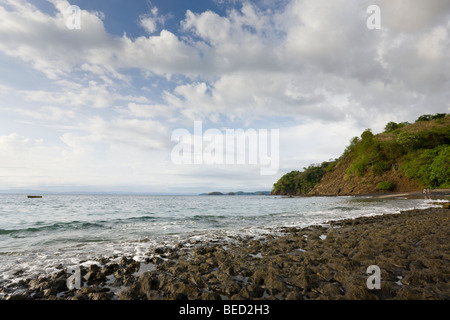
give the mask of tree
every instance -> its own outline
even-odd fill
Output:
[[[399,124],[395,122],[391,121],[392,122],[387,123],[384,129],[384,131],[385,133],[394,131],[395,130],[399,128]]]
[[[428,114],[424,114],[426,115],[422,115],[415,121],[418,122],[424,121],[428,121],[432,120],[432,115]]]
[[[306,168],[305,167],[303,172],[297,171],[293,171],[285,174],[274,184],[273,189],[271,193],[281,195],[281,194],[288,195],[304,195],[313,189],[316,184],[320,182],[323,176],[327,171],[327,169],[336,162],[325,162],[324,163],[311,165]]]
[[[398,134],[397,139],[397,143],[400,145],[407,151],[413,148],[418,141],[418,139],[416,135],[412,133],[408,132],[402,132]]]
[[[349,154],[347,153],[353,152],[356,148],[356,147],[360,141],[360,138],[356,136],[350,140],[350,144],[345,148],[344,155]]]
[[[416,121],[417,122],[426,121],[437,120],[435,119],[445,118],[447,114],[445,113],[438,113],[433,115],[427,114],[423,115],[419,117]]]

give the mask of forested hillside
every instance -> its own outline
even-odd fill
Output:
[[[345,195],[392,191],[406,192],[419,190],[424,187],[437,188],[450,188],[450,115],[444,114],[424,115],[420,117],[413,123],[405,122],[401,123],[389,122],[382,133],[373,134],[369,128],[363,132],[360,137],[353,137],[341,156],[333,162],[324,162],[319,165],[312,165],[302,171],[293,171],[283,176],[274,186],[271,194],[298,195]]]

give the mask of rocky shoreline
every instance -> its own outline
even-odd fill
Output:
[[[450,218],[448,209],[430,208],[419,210],[411,210],[394,214],[337,221],[305,228],[283,228],[278,236],[271,235],[258,239],[236,237],[232,241],[207,243],[200,241],[181,242],[176,245],[156,248],[149,252],[145,262],[138,262],[128,257],[103,258],[88,266],[81,266],[81,288],[69,290],[67,286],[69,275],[63,266],[58,267],[61,271],[50,276],[34,279],[25,279],[12,283],[0,282],[0,300],[176,300],[180,299],[199,300],[253,300],[268,299],[285,300],[344,299],[348,300],[389,299],[412,300],[432,299],[445,300],[450,299]],[[380,268],[380,289],[368,289],[367,282],[369,275],[366,268],[374,264]]]

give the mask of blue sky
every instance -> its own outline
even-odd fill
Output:
[[[423,114],[449,111],[450,91],[450,3],[445,0],[394,2],[389,1],[307,0],[263,1],[225,0],[197,1],[175,0],[101,0],[97,1],[35,0],[0,0],[0,189],[42,189],[56,191],[84,191],[189,192],[252,190],[268,190],[284,173],[340,156],[350,139],[368,128],[379,133],[388,121],[413,121]],[[232,130],[279,130],[278,169],[273,175],[261,175],[262,164],[175,164],[170,155],[177,143],[171,139],[174,130],[182,128],[193,133],[194,121],[202,121],[203,129]],[[377,4],[381,11],[381,29],[367,29],[367,6]],[[80,7],[81,29],[70,30],[66,24],[71,15],[66,10],[71,4]]]

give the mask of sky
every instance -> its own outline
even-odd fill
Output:
[[[413,122],[422,114],[448,113],[450,109],[450,0],[284,0],[280,1],[206,0],[191,1],[183,0],[71,0],[0,0],[0,190],[34,189],[60,192],[77,191],[187,193],[270,190],[275,182],[287,172],[339,157],[351,139],[369,128],[375,133],[381,132],[388,121]],[[240,151],[218,141],[226,141],[226,132],[256,134],[256,142],[249,137],[244,162],[237,161]],[[230,161],[210,161],[226,155],[231,153]],[[367,9],[373,5],[379,8],[378,12]],[[270,166],[273,170],[263,173]]]

